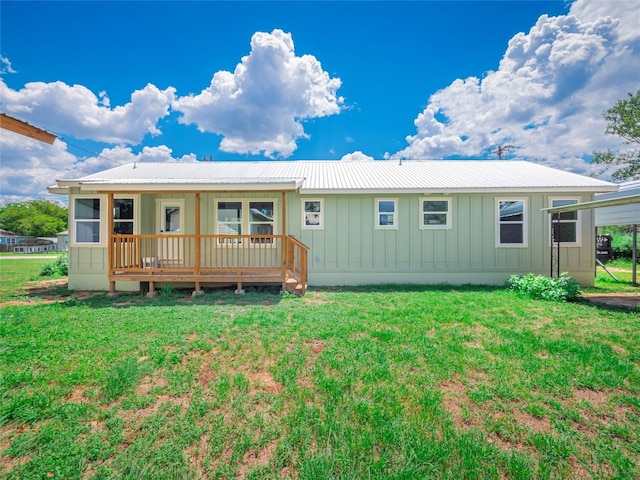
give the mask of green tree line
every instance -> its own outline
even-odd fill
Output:
[[[44,237],[50,237],[68,229],[68,212],[67,208],[52,202],[44,200],[30,200],[30,201],[10,203],[0,207],[0,228],[9,231],[25,236]]]

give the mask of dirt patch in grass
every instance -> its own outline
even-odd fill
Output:
[[[594,390],[587,388],[572,388],[573,395],[578,402],[587,402],[597,409],[601,409],[607,406],[609,402],[609,397],[607,393],[603,391]]]
[[[333,303],[333,301],[329,300],[325,297],[328,295],[324,292],[311,292],[307,291],[304,296],[302,296],[299,300],[308,305],[321,305],[329,303]]]
[[[211,363],[217,352],[214,348],[208,352],[203,356],[200,369],[198,373],[198,377],[197,384],[206,389],[211,381],[216,375],[216,373],[211,367]]]
[[[454,424],[457,429],[462,429],[469,426],[469,422],[462,417],[463,405],[470,403],[466,393],[466,388],[462,382],[456,379],[446,381],[440,385],[440,390],[443,394],[443,404],[445,409],[452,417]]]
[[[65,397],[65,401],[71,403],[80,403],[86,401],[84,394],[89,387],[83,385],[79,386],[76,386],[72,392]]]
[[[135,393],[140,396],[148,394],[153,388],[158,388],[163,389],[166,385],[166,380],[158,374],[152,375],[154,376],[148,375],[143,376],[139,384],[136,386]]]
[[[204,432],[200,437],[198,442],[189,446],[184,449],[184,455],[189,459],[190,469],[195,475],[195,479],[204,479],[208,478],[206,468],[206,459],[211,447],[210,437],[209,432]]]
[[[246,375],[250,383],[249,392],[252,396],[261,391],[265,391],[269,393],[276,394],[280,393],[284,387],[281,383],[277,382],[269,372],[265,371],[259,372],[248,372]]]
[[[0,474],[6,474],[25,464],[33,457],[32,455],[14,456],[4,455],[3,452],[10,448],[15,438],[31,430],[28,426],[10,427],[5,426],[0,426]]]
[[[267,465],[272,459],[277,448],[278,442],[277,440],[273,440],[258,451],[248,451],[244,454],[240,468],[235,479],[242,480],[246,479],[251,470],[257,467],[261,467]]]
[[[198,333],[194,332],[192,333],[186,337],[187,342],[188,341],[192,341],[196,340],[199,336]]]
[[[66,289],[68,282],[67,277],[62,278],[34,281],[28,283],[24,291],[24,297],[19,299],[11,300],[0,302],[0,306],[21,306],[37,304],[48,304],[66,301],[73,297],[79,300],[83,300],[95,296],[101,295],[105,292],[87,291],[74,291],[71,293]]]
[[[581,297],[593,303],[619,307],[623,307],[627,308],[636,309],[640,308],[640,294],[636,293],[626,293],[618,292],[616,293],[585,293],[581,294]]]
[[[525,412],[517,409],[513,411],[513,416],[516,421],[520,424],[525,426],[537,433],[541,433],[550,434],[552,433],[551,423],[549,417],[537,417]]]
[[[303,388],[307,389],[311,389],[313,384],[311,377],[311,373],[317,356],[325,350],[325,342],[319,339],[314,339],[314,340],[303,343],[310,351],[310,353],[307,357],[304,369],[298,379],[298,385]]]

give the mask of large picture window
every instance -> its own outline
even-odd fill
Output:
[[[375,199],[376,217],[376,228],[381,229],[397,229],[397,199]]]
[[[451,199],[447,198],[439,198],[435,199],[431,198],[420,198],[420,228],[424,229],[439,228],[451,228]]]
[[[324,203],[322,199],[302,199],[302,229],[324,229]]]
[[[275,201],[271,200],[235,200],[231,201],[216,201],[216,233],[220,235],[231,235],[235,236],[244,234],[269,236],[274,235],[275,229]],[[252,243],[259,243],[268,244],[272,243],[272,239],[268,238],[252,239]],[[241,239],[219,239],[222,241],[241,243]]]
[[[551,214],[551,239],[553,243],[559,243],[567,245],[580,245],[580,214],[577,210],[572,212],[563,212],[559,214]],[[550,207],[559,207],[576,204],[580,201],[576,198],[559,198],[550,200]]]
[[[496,204],[497,206],[497,232],[498,246],[526,246],[526,223],[527,219],[526,204],[525,199],[499,199]]]
[[[74,241],[78,244],[100,244],[101,219],[101,198],[74,198]]]

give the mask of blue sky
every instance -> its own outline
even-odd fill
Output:
[[[0,3],[0,110],[60,136],[52,147],[1,130],[2,165],[1,202],[47,197],[46,186],[59,178],[73,178],[131,161],[193,160],[211,156],[216,160],[305,159],[359,161],[382,159],[497,158],[490,153],[500,144],[515,145],[506,158],[521,158],[587,174],[601,173],[586,162],[593,149],[624,148],[618,139],[605,136],[602,111],[640,86],[640,2],[620,0],[533,1],[289,2],[4,2]]]

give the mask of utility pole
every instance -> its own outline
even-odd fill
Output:
[[[499,145],[495,151],[494,151],[490,153],[497,154],[498,156],[498,160],[502,160],[502,154],[510,149],[516,147],[513,145],[505,145],[501,146]]]

